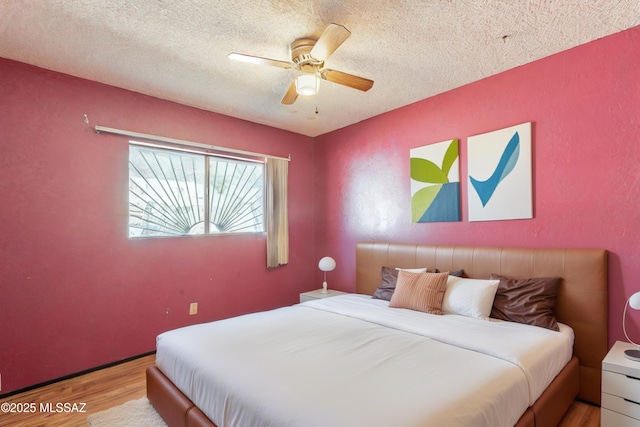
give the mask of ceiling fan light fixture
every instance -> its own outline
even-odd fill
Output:
[[[290,60],[286,61],[233,52],[228,55],[230,59],[257,64],[290,69],[298,76],[290,80],[285,93],[280,102],[284,105],[292,105],[299,96],[313,96],[319,92],[320,80],[326,81],[366,92],[374,85],[372,80],[325,67],[325,62],[329,57],[351,34],[349,30],[341,25],[332,23],[327,26],[318,39],[312,38],[300,38],[293,41],[289,46],[289,52]]]
[[[307,96],[311,96],[317,94],[319,90],[319,79],[316,75],[312,74],[306,74],[297,77],[295,81],[296,92],[300,95]]]

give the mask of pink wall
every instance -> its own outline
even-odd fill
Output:
[[[399,241],[447,244],[528,247],[536,246],[605,248],[610,252],[610,342],[623,339],[621,317],[625,299],[640,288],[640,103],[640,26],[632,29],[503,73],[317,138],[315,191],[317,195],[316,230],[316,251],[337,257],[338,267],[329,277],[334,287],[344,290],[354,290],[354,245],[359,241]],[[529,121],[533,122],[534,220],[469,222],[467,213],[466,137]],[[409,148],[460,137],[462,222],[412,224],[410,211]],[[636,340],[640,340],[640,328],[629,328]],[[640,315],[632,318],[640,325]]]
[[[313,253],[313,214],[312,179],[307,172],[313,168],[313,139],[17,63],[0,58],[0,231],[0,368],[2,379],[0,394],[154,350],[157,333],[180,326],[296,303],[300,292],[308,290],[316,266]],[[290,155],[290,223],[291,263],[287,266],[267,273],[265,235],[219,236],[133,240],[127,238],[128,145],[125,138],[105,134],[97,135],[82,120],[87,113],[90,123],[282,156]],[[199,315],[187,316],[190,302],[199,302]]]
[[[640,226],[640,148],[640,85],[636,74],[640,66],[640,31],[639,27],[501,74],[314,139],[290,133],[0,59],[0,194],[4,195],[0,210],[0,367],[3,393],[153,350],[155,335],[171,328],[294,303],[301,292],[322,280],[315,263],[323,255],[335,256],[339,267],[327,276],[331,287],[353,291],[355,243],[366,239],[436,243],[520,246],[598,247],[610,250],[610,341],[621,338],[621,312],[626,297],[640,288],[640,244],[637,237]],[[264,235],[202,237],[132,241],[127,238],[127,143],[117,136],[95,134],[82,120],[85,113],[96,124],[284,156],[290,154],[290,207],[291,263],[271,273],[265,270]],[[408,149],[456,137],[461,139],[461,176],[466,177],[466,137],[528,121],[534,122],[534,220],[469,223],[463,196],[461,223],[411,224],[409,206]],[[188,304],[199,301],[199,315],[188,317]],[[632,324],[631,333],[640,340],[640,328]],[[640,325],[640,316],[633,316],[636,325]],[[468,189],[463,179],[462,194]]]

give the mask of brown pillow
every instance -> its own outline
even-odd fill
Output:
[[[516,279],[491,273],[490,278],[500,280],[494,301],[490,317],[515,322],[541,327],[556,331],[559,329],[554,313],[556,298],[562,279],[557,277],[548,277]]]
[[[448,272],[440,273],[412,273],[404,271],[399,271],[396,288],[390,300],[389,307],[396,308],[404,308],[439,315],[443,313],[441,309],[447,283]]]
[[[461,278],[465,277],[464,270],[462,269],[458,269],[460,270],[449,271],[449,275],[457,277],[461,277]]]
[[[382,281],[380,285],[376,290],[372,296],[373,299],[380,299],[390,301],[395,289],[399,270],[397,268],[385,267],[381,267],[381,277]],[[426,272],[439,272],[436,270],[426,269]]]
[[[382,267],[381,271],[381,275],[382,281],[380,286],[376,290],[372,296],[372,298],[377,299],[381,299],[385,300],[390,301],[396,287],[398,272],[395,268],[386,267]]]

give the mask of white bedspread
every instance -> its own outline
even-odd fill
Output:
[[[454,315],[435,316],[403,309],[390,309],[387,302],[360,295],[345,295],[170,331],[158,336],[156,364],[218,427],[282,427],[469,426],[488,427],[513,426],[520,416],[572,357],[573,332],[563,324],[561,333],[509,322],[487,321]]]

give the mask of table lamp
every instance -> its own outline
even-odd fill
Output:
[[[636,292],[627,300],[624,308],[623,315],[623,331],[626,338],[630,343],[636,345],[634,346],[640,347],[640,345],[632,341],[629,337],[626,330],[626,312],[628,306],[636,310],[640,310],[640,292]],[[631,360],[640,361],[640,350],[636,349],[629,349],[624,351],[625,357]]]
[[[319,292],[325,294],[331,292],[327,290],[326,272],[334,270],[336,266],[336,261],[332,258],[327,256],[321,259],[318,264],[319,269],[324,272],[324,276],[323,289]]]

